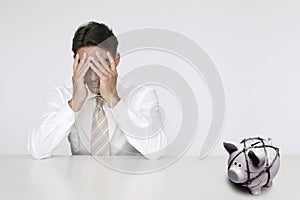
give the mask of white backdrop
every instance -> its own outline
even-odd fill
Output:
[[[300,2],[296,0],[227,0],[191,1],[155,0],[143,2],[138,0],[116,1],[63,1],[52,2],[7,0],[0,3],[0,15],[1,27],[0,48],[1,68],[0,89],[1,93],[0,104],[0,153],[15,154],[27,154],[27,137],[31,129],[40,117],[47,94],[52,87],[71,80],[72,68],[72,60],[71,43],[74,32],[79,25],[88,21],[93,20],[106,23],[112,28],[117,35],[137,28],[154,27],[168,29],[183,34],[192,39],[204,48],[215,64],[223,81],[226,97],[226,118],[222,134],[212,154],[225,154],[222,145],[223,140],[235,139],[239,140],[247,136],[258,135],[272,138],[283,154],[300,154],[300,129],[299,125],[300,101],[299,87],[300,63],[299,57],[300,47]],[[200,110],[200,127],[198,136],[187,154],[192,155],[198,155],[211,118],[211,111],[209,97],[203,83],[190,81],[191,85],[196,92]],[[132,66],[128,66],[129,60],[134,60],[139,64],[144,64],[145,60],[157,59],[155,53],[144,52],[138,60],[129,57],[122,60],[119,68],[120,74],[125,73]],[[189,76],[188,68],[173,61],[174,67],[180,69],[183,76]],[[168,102],[168,95],[161,94],[162,102]],[[66,146],[62,146],[57,152],[63,152],[67,150]]]

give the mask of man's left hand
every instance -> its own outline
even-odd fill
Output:
[[[106,101],[108,103],[109,107],[113,108],[120,100],[119,96],[118,96],[116,88],[118,73],[117,73],[115,61],[109,52],[107,52],[107,55],[109,62],[108,64],[100,55],[99,52],[96,52],[96,55],[99,61],[98,61],[93,57],[91,57],[91,61],[92,63],[91,68],[100,78],[100,92],[102,96]]]

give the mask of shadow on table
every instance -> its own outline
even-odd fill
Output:
[[[228,179],[227,178],[227,182],[230,187],[231,188],[236,192],[242,195],[251,195],[251,193],[250,193],[248,188],[246,187],[241,186],[232,182]],[[270,188],[262,187],[262,190],[260,195],[258,196],[265,195],[270,189]]]

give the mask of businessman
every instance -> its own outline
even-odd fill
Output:
[[[120,62],[120,55],[117,50],[118,45],[118,41],[112,30],[105,24],[94,22],[90,22],[79,27],[75,32],[72,45],[72,50],[74,54],[72,83],[58,86],[51,90],[45,111],[35,127],[31,131],[28,141],[28,147],[30,152],[34,158],[39,159],[50,157],[52,153],[62,141],[67,140],[70,145],[71,153],[75,155],[109,156],[128,155],[142,155],[149,159],[157,159],[163,154],[166,143],[166,139],[162,127],[162,123],[159,110],[159,103],[158,98],[154,89],[146,86],[136,87],[125,96],[121,96],[117,90],[119,82],[117,69]]]

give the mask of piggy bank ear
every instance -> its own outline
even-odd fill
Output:
[[[259,167],[263,165],[265,162],[264,155],[255,154],[251,149],[248,153],[248,155],[250,159],[255,167]]]
[[[223,142],[223,145],[226,150],[229,154],[233,153],[233,152],[238,150],[237,144],[236,146],[234,143],[230,142]]]

